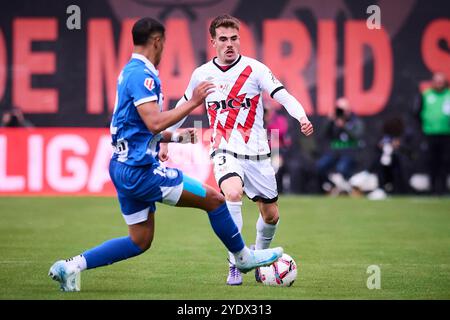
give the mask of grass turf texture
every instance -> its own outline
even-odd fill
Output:
[[[61,293],[58,285],[47,276],[48,269],[55,260],[71,257],[108,239],[127,235],[127,230],[115,198],[75,197],[39,197],[24,198],[4,197],[0,199],[0,299],[247,299],[450,299],[450,199],[428,198],[392,198],[385,201],[375,202],[363,199],[283,196],[279,202],[281,217],[279,228],[272,245],[284,247],[285,251],[295,259],[299,267],[298,279],[291,288],[268,287],[255,283],[252,271],[244,276],[244,285],[237,287],[225,286],[228,267],[225,250],[213,233],[206,215],[199,210],[159,205],[157,210],[155,236],[151,249],[140,256],[105,267],[82,272],[81,293]],[[257,213],[256,207],[251,201],[244,201],[244,237],[248,245],[254,242]],[[366,271],[369,265],[378,265],[381,270],[381,289],[369,290],[365,284],[369,275]]]

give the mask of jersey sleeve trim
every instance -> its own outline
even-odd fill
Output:
[[[156,95],[154,95],[152,96],[143,98],[139,100],[134,102],[134,104],[136,107],[144,103],[153,101],[157,101],[158,99]]]
[[[270,97],[273,98],[274,94],[279,91],[285,88],[283,87],[285,86],[281,86],[279,87],[278,87],[275,89],[270,93]]]

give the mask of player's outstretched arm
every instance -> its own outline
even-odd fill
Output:
[[[187,118],[187,116],[186,116],[176,123],[168,128],[167,131],[174,132],[178,129],[180,128]],[[184,95],[177,103],[175,107],[176,108],[177,108],[183,104],[183,103],[187,101],[187,97],[186,99]]]
[[[188,115],[193,110],[200,105],[209,94],[213,92],[214,84],[206,81],[200,83],[194,90],[191,99],[185,102],[177,108],[168,111],[160,112],[159,107],[156,101],[147,102],[137,106],[138,113],[149,130],[154,134],[159,133],[176,123]]]
[[[308,136],[312,134],[314,130],[312,124],[307,117],[303,107],[292,95],[288,93],[286,89],[282,89],[274,93],[273,98],[282,105],[283,105],[290,115],[299,121],[300,125],[301,132],[306,136]]]

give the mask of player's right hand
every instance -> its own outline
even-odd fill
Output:
[[[160,149],[158,155],[158,159],[162,162],[164,162],[168,160],[169,158],[168,151],[168,147],[167,143],[161,143],[160,145]]]
[[[303,117],[300,119],[301,131],[305,136],[308,136],[312,134],[314,130],[313,127],[312,123],[305,117]]]
[[[203,103],[204,99],[211,93],[214,92],[215,85],[211,82],[207,81],[203,81],[194,89],[191,101],[197,106]]]

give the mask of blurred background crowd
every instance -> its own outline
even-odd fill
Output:
[[[275,159],[274,166],[277,170],[277,181],[281,192],[304,193],[313,193],[335,195],[347,194],[354,196],[366,195],[373,199],[383,199],[389,194],[420,194],[443,195],[450,193],[450,92],[448,80],[443,72],[436,72],[432,77],[430,86],[412,96],[409,114],[392,115],[377,125],[378,130],[369,132],[365,131],[365,122],[370,121],[358,116],[352,112],[352,107],[346,97],[340,97],[328,117],[315,121],[316,133],[312,140],[295,133],[293,138],[287,128],[289,122],[291,126],[296,126],[281,106],[277,106],[268,101],[266,112],[266,124],[268,129],[278,129],[280,133],[280,144],[271,147],[279,148],[279,159]]]

